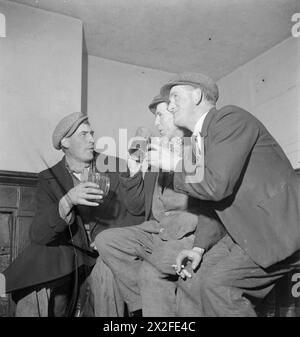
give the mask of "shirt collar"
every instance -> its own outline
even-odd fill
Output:
[[[209,111],[208,111],[202,115],[197,122],[194,128],[193,135],[199,135],[197,134],[201,133],[202,128],[205,118]]]
[[[69,173],[74,176],[77,180],[81,181],[83,177],[87,179],[87,177],[89,170],[91,166],[91,165],[88,167],[83,169],[82,172],[77,172],[71,169],[66,159],[65,162],[65,166]]]

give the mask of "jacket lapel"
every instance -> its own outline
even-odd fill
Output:
[[[66,167],[65,162],[65,157],[63,157],[61,161],[56,164],[56,165],[49,169],[50,171],[50,176],[55,182],[58,185],[60,194],[62,194],[57,198],[59,199],[65,194],[74,186],[72,178]]]
[[[156,172],[148,172],[145,174],[144,181],[145,203],[145,218],[148,219],[151,213],[152,204],[152,200],[155,186],[156,180],[158,176],[158,173]]]
[[[210,124],[213,119],[218,112],[219,111],[215,108],[212,108],[208,113],[204,121],[201,132],[200,131],[200,136],[204,138],[203,139],[206,137],[208,132],[207,131]]]

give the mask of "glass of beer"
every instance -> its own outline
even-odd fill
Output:
[[[98,172],[95,166],[92,166],[89,171],[87,181],[95,183],[99,186],[99,188],[102,192],[103,199],[108,195],[110,187],[110,179],[108,175],[107,174]],[[100,200],[95,200],[95,202],[99,202],[99,201]],[[101,202],[103,202],[103,200],[100,201]]]

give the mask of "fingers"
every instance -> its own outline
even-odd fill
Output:
[[[201,256],[199,254],[197,257],[196,255],[192,263],[192,269],[195,270],[198,266],[201,260]]]
[[[184,279],[187,278],[191,278],[192,276],[186,269],[182,269],[182,271],[180,273],[180,277]]]
[[[100,200],[99,201],[103,199],[103,196],[101,195],[89,194],[85,193],[81,195],[81,199],[92,200],[98,200],[96,201]]]
[[[99,189],[99,185],[95,183],[91,182],[85,182],[80,184],[77,186],[81,186],[87,188],[85,187],[90,188],[88,187],[92,188]]]
[[[99,195],[103,194],[103,192],[99,187],[97,188],[86,188],[84,189],[84,193],[89,194]]]
[[[80,199],[78,202],[79,205],[90,206],[95,207],[99,206],[100,201],[101,203],[100,199],[99,202],[94,202],[88,201],[85,199]]]
[[[181,265],[179,270],[177,265],[172,265],[172,266],[175,270],[176,274],[180,276],[183,279],[187,278],[191,278],[192,277],[191,273],[186,270],[184,265]]]
[[[184,260],[185,259],[188,257],[188,251],[186,250],[182,250],[177,256],[176,261],[177,269],[180,270],[181,270],[181,267]]]

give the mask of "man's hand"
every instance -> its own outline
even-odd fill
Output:
[[[162,169],[169,172],[171,171],[175,171],[175,169],[178,163],[181,159],[181,157],[177,154],[171,151],[168,147],[164,146],[157,145],[151,144],[151,145],[147,154],[147,159],[149,166]]]
[[[203,253],[204,253],[204,249],[196,247],[192,248],[194,249],[188,250],[182,250],[178,255],[176,259],[176,263],[175,268],[178,275],[183,279],[192,277],[191,273],[187,271],[185,267],[187,262],[190,261],[191,263],[192,269],[195,270],[199,265],[202,259]]]
[[[67,194],[68,197],[73,205],[77,205],[94,206],[94,207],[98,206],[101,201],[103,197],[102,192],[97,184],[90,182],[85,182],[79,184],[71,189]]]

